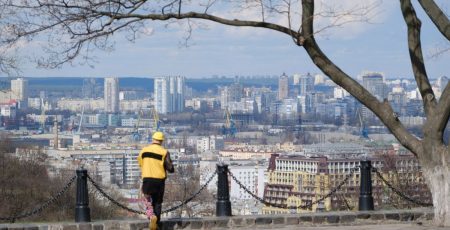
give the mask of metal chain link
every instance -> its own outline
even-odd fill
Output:
[[[372,171],[376,173],[376,174],[392,191],[405,200],[406,200],[417,205],[422,206],[428,207],[433,206],[433,204],[416,200],[406,195],[396,188],[384,178],[378,170],[377,168],[372,168]]]
[[[356,166],[356,167],[351,169],[350,172],[338,186],[331,190],[331,192],[319,199],[315,201],[308,204],[296,206],[290,206],[288,207],[284,205],[271,203],[258,196],[252,192],[241,182],[228,170],[228,172],[232,178],[240,187],[241,188],[254,198],[265,205],[283,209],[307,209],[312,208],[313,205],[319,203],[323,201],[337,192],[350,178],[354,173],[360,166]]]
[[[209,178],[205,184],[195,193],[190,197],[184,201],[180,204],[173,207],[169,208],[166,210],[162,211],[162,213],[166,213],[171,212],[181,207],[191,201],[203,191],[212,180],[217,174],[217,169]]]
[[[77,177],[78,176],[73,176],[63,188],[55,195],[45,202],[40,206],[32,210],[19,215],[7,217],[0,217],[0,221],[9,221],[14,224],[15,220],[24,218],[32,216],[37,214],[41,212],[61,197],[70,187],[73,183]]]
[[[117,201],[106,193],[89,175],[87,177],[91,183],[104,197],[117,206],[125,210],[136,214],[140,214],[145,215],[145,213],[146,212],[133,209],[126,206]],[[215,171],[210,177],[204,185],[195,193],[190,197],[185,200],[180,204],[162,211],[162,213],[166,213],[171,212],[181,207],[191,201],[204,190],[207,186],[212,180],[217,173],[217,171]]]
[[[135,210],[124,205],[117,201],[106,193],[90,176],[88,173],[87,177],[89,181],[100,193],[100,194],[112,203],[121,208],[129,212],[131,212],[137,214],[143,214],[144,216],[145,212],[143,211]]]

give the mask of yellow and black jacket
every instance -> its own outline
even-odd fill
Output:
[[[144,147],[139,154],[137,159],[142,173],[141,175],[142,179],[146,178],[165,179],[167,175],[166,174],[166,167],[165,167],[168,155],[168,151],[161,146],[157,144],[151,144],[151,145]]]

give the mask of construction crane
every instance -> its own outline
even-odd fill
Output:
[[[41,134],[43,134],[45,131],[45,106],[46,108],[43,98],[41,98],[41,114],[40,119],[41,125],[39,129],[38,128],[38,133]]]
[[[235,137],[236,132],[237,134],[237,129],[234,121],[233,120],[231,115],[227,107],[225,110],[226,123],[222,127],[222,134],[228,137]]]
[[[78,128],[75,128],[73,124],[72,127],[72,144],[75,148],[76,143],[79,143],[80,141],[81,134],[81,130],[83,122],[84,117],[85,105],[83,105],[82,108],[80,120],[78,126]],[[76,140],[78,141],[75,141]]]
[[[140,108],[138,111],[138,119],[134,128],[134,132],[133,130],[132,135],[133,141],[138,142],[141,140],[141,135],[139,133],[140,120],[141,120],[142,109]]]
[[[161,120],[159,119],[159,115],[156,109],[156,108],[153,107],[150,112],[151,112],[151,117],[153,117],[153,122],[152,131],[154,132],[158,131],[162,131],[161,128]],[[147,132],[147,139],[150,143],[152,140],[152,134],[150,133],[150,129],[148,129]]]
[[[360,124],[360,136],[363,138],[368,139],[369,137],[368,135],[369,133],[364,121],[363,117],[362,116],[362,109],[360,108],[357,109],[357,114],[359,118]]]
[[[77,132],[79,134],[81,131],[82,124],[84,116],[84,111],[85,107],[83,105],[82,110],[80,121]]]
[[[153,108],[152,111],[154,121],[153,128],[154,131],[160,131],[160,127],[161,121],[159,120],[159,116],[155,108]]]
[[[142,140],[142,136],[140,132],[139,134],[139,128],[141,124],[141,121],[144,115],[144,110],[141,108],[140,107],[138,114],[138,119],[134,128],[134,130],[132,133],[132,137],[133,141],[138,142]],[[159,116],[155,108],[154,108],[149,112],[151,112],[150,116],[153,117],[154,122],[153,123],[153,127],[150,127],[146,131],[147,135],[145,136],[148,136],[148,141],[151,141],[151,134],[148,133],[150,130],[150,128],[152,128],[153,131],[160,131],[160,127],[161,121],[159,120]]]

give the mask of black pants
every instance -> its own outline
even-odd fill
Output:
[[[163,199],[165,186],[165,179],[145,178],[143,179],[142,190],[143,194],[152,198],[152,204],[154,211],[154,212],[158,219],[158,227],[160,224],[160,215],[161,217]]]

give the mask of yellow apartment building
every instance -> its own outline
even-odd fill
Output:
[[[280,156],[279,154],[272,154],[269,164],[268,177],[268,182],[265,187],[264,198],[267,202],[278,205],[282,205],[285,208],[278,208],[271,206],[264,206],[262,210],[263,214],[296,213],[315,211],[348,210],[356,210],[358,207],[358,203],[360,180],[360,172],[358,167],[360,164],[360,159],[329,159],[326,157]],[[427,193],[428,190],[421,175],[420,167],[415,159],[410,156],[396,156],[394,161],[397,170],[387,167],[385,163],[386,159],[382,158],[375,158],[371,159],[373,167],[380,169],[384,178],[400,188],[407,194],[411,195],[412,197]],[[399,199],[383,183],[373,172],[372,175],[372,180],[374,203],[375,207],[394,200],[400,205],[409,205],[404,201]],[[317,203],[315,202],[329,193],[348,177],[348,179],[338,191],[322,201]],[[300,206],[306,206],[311,203],[315,203],[308,209],[296,208]],[[431,196],[425,198],[431,200]]]

